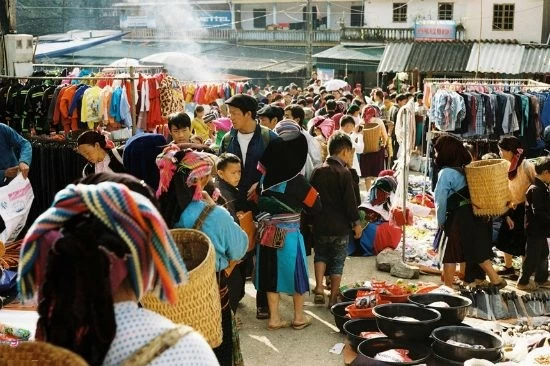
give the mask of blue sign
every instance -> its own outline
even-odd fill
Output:
[[[205,28],[219,28],[224,29],[231,28],[232,20],[231,11],[203,11],[198,14],[198,17],[201,23],[201,26]]]
[[[414,28],[414,40],[452,40],[456,39],[456,21],[437,21],[425,20],[423,21],[416,21]]]

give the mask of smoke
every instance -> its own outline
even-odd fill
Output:
[[[166,51],[171,53],[165,60],[159,59],[158,63],[164,64],[168,71],[180,80],[189,81],[210,81],[219,79],[219,71],[214,66],[212,60],[202,55],[202,49],[201,44],[197,42],[198,37],[206,34],[207,30],[202,27],[199,17],[200,11],[200,5],[195,10],[187,0],[164,2],[159,0],[154,7],[147,5],[142,5],[142,0],[131,0],[127,2],[139,6],[139,15],[154,17],[154,24],[156,28],[156,40],[161,43],[166,44]],[[149,56],[149,63],[155,59]]]

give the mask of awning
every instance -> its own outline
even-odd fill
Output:
[[[471,52],[466,68],[467,72],[495,73],[504,74],[519,74],[520,72],[525,46],[519,44],[499,43],[474,43]]]
[[[338,45],[313,55],[315,65],[317,68],[346,69],[349,71],[375,72],[382,57],[385,47],[382,45],[368,45],[348,46],[340,44]]]
[[[409,42],[397,42],[395,43],[389,43],[387,44],[378,67],[377,72],[381,73],[388,72],[399,72],[404,71],[410,53],[413,45],[413,43]]]
[[[454,41],[450,42],[441,41],[433,42],[424,41],[413,43],[408,59],[403,71],[412,71],[416,69],[420,72],[464,72],[472,49],[472,43],[466,42],[458,42]]]
[[[546,74],[550,73],[550,47],[546,46],[527,46],[526,44],[524,51],[521,63],[520,70],[521,73],[532,74]]]

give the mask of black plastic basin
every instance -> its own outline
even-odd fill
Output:
[[[501,359],[501,350],[503,346],[502,340],[491,333],[478,329],[470,327],[458,326],[446,326],[435,329],[432,333],[433,342],[432,347],[434,354],[447,359],[458,362],[463,362],[473,358],[480,359],[484,359],[495,362]],[[482,345],[486,349],[477,349],[452,345],[445,342],[452,340],[473,345]]]
[[[346,312],[345,308],[354,302],[351,301],[349,302],[344,302],[338,303],[332,306],[330,310],[334,317],[334,321],[336,326],[337,326],[341,333],[343,333],[343,326],[346,321],[350,320],[350,318],[346,317],[347,312]]]
[[[371,289],[365,287],[362,287],[358,288],[351,288],[346,290],[341,293],[341,296],[344,301],[355,301],[357,294],[358,291],[371,291]]]
[[[412,304],[396,303],[377,305],[373,310],[377,323],[378,328],[389,338],[422,342],[426,341],[437,326],[441,316],[438,311],[431,309],[417,306]],[[404,316],[413,318],[419,320],[415,322],[403,320],[393,319],[400,316]]]
[[[454,325],[460,325],[466,316],[468,308],[472,304],[471,300],[465,297],[455,295],[431,293],[425,294],[413,294],[408,297],[408,301],[413,304],[421,307],[425,307],[436,310],[441,314],[441,318],[439,322],[439,326]],[[442,301],[446,303],[450,306],[449,308],[443,307],[436,307],[427,305],[438,301]]]
[[[359,344],[366,339],[359,336],[361,332],[379,332],[376,322],[376,318],[369,318],[367,319],[355,319],[349,320],[343,325],[344,333],[346,334],[352,348],[356,350]]]
[[[419,343],[397,340],[385,337],[365,340],[358,345],[358,352],[366,362],[362,362],[359,359],[359,364],[369,365],[373,364],[392,365],[416,365],[425,363],[431,355],[431,349],[426,345]],[[384,362],[375,360],[375,357],[378,353],[386,351],[392,349],[404,349],[409,350],[408,357],[414,361],[408,362]]]

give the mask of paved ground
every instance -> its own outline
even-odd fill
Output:
[[[334,324],[332,315],[325,305],[313,305],[313,295],[309,296],[306,293],[306,310],[313,319],[313,324],[307,328],[299,331],[290,328],[273,331],[267,330],[267,320],[256,320],[255,289],[251,283],[246,283],[247,294],[240,307],[238,314],[243,324],[240,332],[241,346],[246,366],[265,365],[343,365],[343,356],[332,354],[328,352],[336,343],[345,342],[345,336],[339,334]],[[343,278],[343,283],[350,283],[372,279],[373,275],[378,279],[395,281],[396,277],[392,277],[387,273],[377,271],[375,267],[375,257],[355,257],[346,259]],[[292,298],[286,295],[282,295],[280,306],[283,319],[292,320]],[[308,259],[309,265],[310,283],[314,285],[313,259],[311,255]],[[419,281],[439,283],[439,278],[435,276],[421,276]]]

